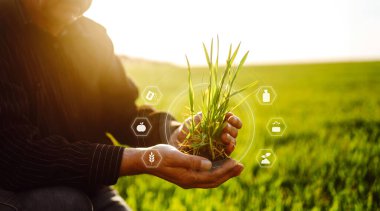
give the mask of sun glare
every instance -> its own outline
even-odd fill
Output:
[[[248,62],[262,63],[283,62],[365,59],[380,57],[380,43],[376,41],[380,34],[380,27],[373,27],[380,24],[379,14],[368,12],[370,5],[366,5],[343,0],[302,1],[301,0],[269,1],[238,0],[234,1],[218,0],[201,0],[185,1],[163,0],[157,1],[147,0],[131,1],[109,0],[94,0],[92,7],[85,15],[91,18],[105,26],[115,45],[115,49],[118,54],[125,54],[130,56],[175,63],[181,65],[185,65],[184,55],[187,54],[192,64],[205,64],[201,42],[208,42],[213,37],[219,35],[221,42],[221,52],[225,54],[230,43],[237,45],[241,40],[244,47],[243,51],[250,50],[252,54],[248,57]]]

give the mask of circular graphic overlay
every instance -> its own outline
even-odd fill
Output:
[[[232,111],[235,115],[239,117],[243,123],[243,127],[239,130],[239,134],[237,138],[237,145],[234,151],[230,157],[240,162],[246,156],[247,156],[254,143],[255,129],[255,118],[253,110],[253,105],[250,105],[246,99],[245,101]],[[190,116],[188,88],[177,95],[173,100],[168,108],[168,112],[176,117],[178,121],[182,122]],[[202,94],[207,88],[208,84],[204,83],[193,85],[195,98],[194,106],[195,105],[194,109],[196,113],[202,109],[198,106],[202,105],[201,99]],[[241,94],[236,94],[230,101],[230,108],[232,108],[241,102],[245,97]],[[171,137],[167,130],[165,130],[165,137],[168,144],[169,142],[168,137]],[[164,122],[168,125],[168,120]],[[170,126],[165,125],[165,129]]]

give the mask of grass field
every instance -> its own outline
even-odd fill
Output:
[[[255,113],[255,123],[245,124],[239,136],[235,157],[248,150],[248,154],[240,161],[246,166],[240,177],[232,179],[216,189],[208,190],[198,189],[184,190],[158,178],[146,175],[130,177],[120,179],[116,187],[132,208],[136,210],[305,210],[380,210],[380,62],[309,64],[268,66],[249,66],[242,70],[237,83],[238,87],[258,79],[259,85],[271,85],[279,95],[272,106],[261,106],[253,94],[246,102]],[[175,97],[186,89],[186,69],[164,64],[126,60],[125,64],[128,74],[135,80],[141,91],[145,86],[157,85],[163,94],[162,100],[156,107],[161,110],[167,110]],[[283,137],[271,137],[266,130],[266,124],[269,118],[274,116],[283,117],[288,127]],[[261,148],[272,148],[278,158],[272,168],[260,168],[256,160],[256,156]],[[193,74],[195,83],[201,83],[207,71],[203,68],[196,68]],[[248,149],[252,129],[256,127],[253,147]],[[245,107],[236,112],[245,120]],[[175,114],[181,121],[184,117],[179,109]],[[179,103],[178,107],[185,106]]]

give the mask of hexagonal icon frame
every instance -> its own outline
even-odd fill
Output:
[[[131,129],[135,135],[135,136],[140,137],[144,137],[148,136],[152,128],[152,125],[147,117],[136,117],[131,125]],[[146,122],[148,126],[147,128],[148,130],[142,134],[137,132],[137,126],[135,130],[135,124],[138,122]]]
[[[266,127],[268,132],[271,136],[283,136],[287,128],[287,126],[283,118],[281,117],[274,117],[272,118],[268,121],[268,122]],[[278,129],[279,127],[274,128],[270,126],[272,125],[271,124],[275,123],[273,121],[279,122],[280,125],[282,121],[283,126],[284,125],[283,129],[280,128],[280,132],[276,132],[276,133],[274,132],[279,130]],[[273,131],[274,129],[275,131]]]
[[[160,154],[158,150],[154,149],[150,149],[145,152],[144,153],[142,157],[141,158],[146,168],[157,168],[160,164],[163,158],[161,154]],[[159,159],[157,163],[153,165],[152,163],[153,163],[155,159],[155,155],[157,156],[156,158],[159,157]],[[150,154],[148,155],[149,157],[148,161],[147,161],[144,159],[147,154]],[[151,157],[152,158],[151,154],[153,154],[153,162],[150,162]]]
[[[142,93],[141,98],[142,96],[143,100],[146,104],[153,105],[157,105],[160,101],[163,95],[158,86],[148,86],[146,87],[145,87],[143,92]]]
[[[260,86],[260,87],[256,94],[256,97],[258,101],[261,105],[272,105],[276,99],[277,98],[277,94],[273,87],[271,86]],[[270,102],[267,103],[262,101],[261,94],[263,89],[268,89],[268,90],[270,89],[273,94],[271,98]]]
[[[259,152],[256,157],[256,161],[257,161],[261,168],[272,168],[274,164],[277,160],[277,156],[276,155],[273,151],[272,149],[260,149]],[[264,158],[261,156],[265,156],[267,153],[271,153],[270,155],[265,157],[265,160],[267,160],[266,157],[270,157],[268,156],[273,155],[273,157],[274,157],[272,162],[270,162],[270,165],[265,165],[261,162],[265,161],[261,159]]]

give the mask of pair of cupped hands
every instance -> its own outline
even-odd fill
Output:
[[[176,144],[184,141],[187,135],[188,130],[186,127],[192,119],[188,118],[171,136],[172,145],[166,144],[161,144],[146,148],[128,148],[124,150],[120,171],[120,176],[143,174],[151,174],[173,183],[183,188],[215,188],[231,178],[239,175],[244,168],[242,164],[232,159],[228,159],[216,168],[212,168],[212,162],[204,157],[185,154],[179,151]],[[230,155],[235,148],[238,131],[242,126],[242,122],[238,117],[231,113],[227,113],[225,117],[226,125],[221,134],[220,139],[225,145],[225,152]],[[154,168],[148,168],[144,163],[142,158],[148,151],[157,151],[161,156],[159,165]],[[202,114],[198,113],[194,118],[195,123],[201,122]]]

